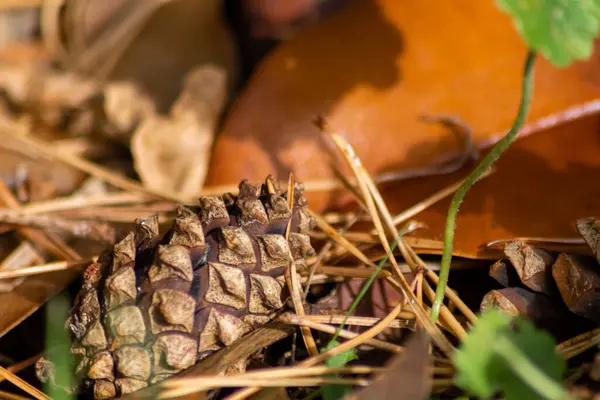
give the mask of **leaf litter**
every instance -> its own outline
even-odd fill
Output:
[[[309,258],[305,269],[298,267],[300,280],[292,270],[288,280],[294,306],[269,323],[175,377],[128,397],[176,397],[209,391],[231,399],[247,398],[265,387],[287,387],[294,399],[313,392],[305,388],[322,386],[324,398],[378,396],[385,398],[401,393],[409,398],[425,398],[429,392],[453,394],[462,384],[486,396],[503,387],[508,397],[530,395],[532,385],[522,385],[523,378],[505,369],[495,354],[493,358],[499,380],[473,369],[472,359],[489,357],[490,336],[523,352],[557,382],[563,380],[564,360],[579,356],[600,343],[600,335],[589,322],[597,319],[597,261],[589,256],[569,253],[572,244],[588,243],[590,253],[598,258],[598,222],[594,218],[576,221],[582,239],[565,238],[560,252],[534,246],[539,242],[552,242],[555,238],[503,241],[505,258],[489,273],[506,288],[493,290],[492,308],[503,307],[512,314],[531,317],[537,325],[555,307],[558,311],[547,331],[566,340],[558,346],[526,321],[510,325],[506,316],[486,310],[479,319],[455,289],[448,288],[438,322],[429,319],[434,292],[439,279],[429,260],[441,251],[440,242],[418,236],[420,230],[431,228],[420,222],[416,231],[408,227],[427,210],[457,190],[460,179],[394,217],[376,184],[404,179],[411,174],[370,176],[360,159],[361,148],[354,149],[340,134],[327,127],[326,136],[333,141],[355,175],[351,179],[307,181],[307,190],[349,189],[363,213],[321,215],[314,213],[320,229],[311,236],[318,243],[327,242],[318,256]],[[27,70],[20,66],[7,75],[18,78],[6,80],[12,105],[21,105],[20,114],[3,115],[3,135],[13,143],[0,143],[6,149],[64,164],[108,185],[108,190],[56,199],[52,189],[34,194],[32,187],[3,183],[2,199],[7,207],[0,217],[0,223],[8,229],[3,235],[19,235],[20,243],[0,263],[0,282],[6,290],[0,296],[0,338],[81,274],[78,268],[89,263],[97,254],[89,244],[114,243],[133,218],[157,211],[164,222],[174,215],[178,203],[188,202],[201,193],[237,192],[235,187],[201,187],[209,160],[207,155],[225,97],[196,91],[207,87],[201,76],[197,88],[184,87],[169,116],[159,116],[147,97],[134,86],[121,83],[100,84],[77,76],[54,76],[47,71],[36,75],[38,93],[22,95],[32,88],[30,80],[17,75]],[[369,278],[389,291],[391,299],[384,295],[383,315],[349,315],[346,306],[336,309],[311,299],[333,284],[365,284]],[[134,171],[115,172],[106,161],[91,161],[67,145],[58,151],[52,131],[85,137],[84,147],[94,149],[98,133],[119,146],[131,147]],[[36,398],[47,398],[30,384],[15,376],[29,359],[2,370],[2,376]],[[582,391],[590,380],[598,379],[593,364],[568,379]],[[185,146],[190,158],[179,157],[181,141],[174,137],[203,137],[200,147]],[[577,313],[577,332],[554,332],[552,328],[572,320]],[[474,353],[467,343],[477,339],[478,326],[489,330]],[[304,341],[291,343],[292,327],[300,327]],[[403,264],[398,263],[391,243],[398,238]],[[208,82],[223,87],[223,71],[213,70],[219,76]],[[429,172],[434,175],[449,172],[437,165]],[[195,95],[214,100],[214,104],[194,100]],[[246,373],[235,373],[241,367],[251,366]],[[202,162],[205,166],[191,167],[189,162]],[[461,367],[460,359],[467,359],[467,368]],[[460,371],[457,382],[453,362]],[[375,262],[383,260],[379,273]],[[471,157],[469,145],[463,155]],[[470,366],[471,377],[463,377]],[[120,111],[123,115],[106,118]]]

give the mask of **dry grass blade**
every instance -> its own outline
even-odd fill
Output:
[[[360,260],[361,262],[374,268],[376,267],[374,263],[343,235],[330,225],[320,216],[313,211],[309,210],[309,211],[317,223],[317,226],[334,241],[345,249],[351,254]]]
[[[372,211],[371,217],[372,217],[385,250],[389,252],[389,244],[379,218],[380,212],[388,230],[395,237],[399,237],[399,233],[393,222],[393,219],[382,197],[370,176],[363,166],[351,145],[347,142],[339,135],[333,132],[328,133],[345,157],[347,162],[354,172],[357,177],[361,176],[366,187],[362,189],[370,207],[375,208],[368,200],[371,195],[379,210]],[[414,252],[406,244],[401,238],[397,246],[405,259],[414,271],[420,261]],[[476,315],[447,287],[445,293],[448,297],[452,296],[452,301],[460,305],[460,309],[471,322],[476,321]],[[460,325],[456,319],[446,307],[442,306],[442,316],[448,325],[458,328]],[[428,282],[424,282],[423,289],[428,297],[433,300],[434,293]],[[427,270],[427,277],[437,284],[438,278],[434,271]],[[458,338],[465,335],[464,329],[458,329],[454,331]],[[393,256],[390,260],[400,276],[400,270]],[[427,326],[425,327],[436,342],[436,335],[432,335]],[[418,267],[422,268],[421,263]]]
[[[337,276],[347,277],[352,278],[360,278],[367,279],[372,276],[373,271],[369,269],[358,267],[327,266],[322,266],[317,269],[319,273],[328,275]],[[392,275],[390,272],[385,270],[381,270],[375,278],[384,279]]]
[[[337,328],[326,324],[313,321],[305,316],[292,315],[288,313],[281,316],[278,321],[292,325],[304,326],[329,334],[336,334]],[[395,353],[403,350],[401,346],[390,343],[377,339],[369,339],[364,343],[377,348]],[[355,338],[359,334],[343,329],[339,331],[338,337],[339,336],[345,339],[350,339]],[[400,324],[391,323],[389,327],[401,327]]]
[[[225,377],[206,384],[202,386],[197,385],[193,388],[171,389],[160,394],[157,398],[162,399],[178,397],[219,387],[233,387],[246,386],[250,384],[258,384],[264,387],[287,387],[291,386],[298,387],[313,387],[325,385],[348,385],[367,386],[370,382],[365,379],[355,379],[333,378],[320,377],[308,378],[283,378],[279,379],[263,378],[258,379],[254,378],[248,379],[232,379],[232,377]]]
[[[0,11],[8,11],[21,9],[34,8],[38,8],[48,1],[42,0],[2,0],[0,3]]]
[[[378,323],[366,331],[347,341],[327,351],[311,357],[297,364],[297,367],[307,367],[316,365],[334,356],[354,348],[362,344],[367,340],[372,339],[388,327],[391,322],[396,319],[398,315],[402,310],[402,303],[400,303],[384,318]],[[234,393],[226,398],[225,400],[240,400],[245,399],[259,391],[261,387],[250,387]]]
[[[31,400],[27,397],[21,396],[19,395],[4,391],[0,391],[0,399],[5,400]]]
[[[501,239],[492,241],[487,243],[484,247],[503,247],[506,243],[516,241],[522,241],[520,242],[535,244],[533,243],[544,244],[574,245],[586,245],[584,238],[556,238],[534,237],[518,237],[516,238],[507,239],[505,240]]]
[[[38,359],[43,356],[44,353],[39,353],[37,354],[17,363],[12,365],[6,369],[8,370],[8,371],[14,374],[16,374],[22,370],[30,366],[35,364]],[[1,378],[0,381],[1,382],[5,379]]]
[[[359,169],[363,175],[368,186],[368,188],[376,203],[389,231],[398,238],[398,232],[392,221],[392,218],[379,192],[365,169],[359,164]],[[412,249],[400,238],[399,244],[399,248],[403,256],[412,268],[415,273],[424,269],[418,258]],[[446,306],[442,306],[441,309],[442,316],[447,324],[452,327],[452,330],[459,339],[463,337],[467,334]],[[423,289],[431,301],[435,294],[433,290],[427,282],[423,282]],[[427,275],[435,279],[437,276],[433,271],[427,270]],[[446,294],[452,293],[450,288],[446,288]],[[381,238],[385,238],[384,232],[380,232]],[[456,299],[461,303],[466,307],[460,299]],[[410,264],[412,259],[414,264]],[[415,269],[418,265],[419,270]],[[425,326],[426,330],[431,331]],[[432,335],[435,341],[436,337]]]
[[[346,249],[351,254],[367,265],[368,265],[374,269],[378,267],[374,263],[355,246],[351,243],[343,236],[340,234],[321,217],[312,211],[311,213],[317,221],[317,226],[329,235],[337,243]],[[437,343],[441,343],[440,348],[443,348],[447,354],[452,353],[453,348],[449,341],[444,337],[438,329],[438,334],[432,336]],[[403,290],[400,284],[390,277],[386,278],[386,280],[399,290]],[[415,315],[420,313],[421,319],[429,320],[424,310],[419,306],[419,311],[415,310]],[[414,295],[409,289],[409,293]],[[416,298],[413,299],[416,303]]]
[[[197,392],[201,390],[205,391],[213,388],[224,387],[245,386],[254,382],[262,382],[264,386],[298,386],[295,382],[303,382],[303,378],[311,377],[315,377],[319,378],[324,375],[337,373],[348,374],[372,374],[380,369],[367,366],[356,366],[340,368],[331,368],[324,366],[300,368],[296,367],[287,367],[271,368],[263,370],[257,370],[237,375],[230,375],[225,377],[216,375],[191,378],[170,379],[161,385],[169,389],[161,394],[158,398],[168,398],[180,396]],[[306,379],[304,382],[310,382]]]
[[[576,356],[600,343],[600,328],[597,328],[574,337],[561,343],[556,346],[556,352],[566,359],[569,359]]]
[[[326,366],[298,367],[288,367],[268,368],[255,370],[236,375],[230,375],[225,378],[230,378],[234,379],[239,378],[245,379],[256,378],[285,378],[315,376],[338,373],[349,374],[370,374],[381,370],[382,369],[370,366],[355,365],[338,368],[334,368]],[[163,386],[171,388],[179,386],[183,384],[196,383],[202,383],[204,384],[213,380],[218,380],[224,378],[223,376],[214,375],[212,376],[206,376],[190,378],[184,378],[172,379],[164,382]]]
[[[469,321],[469,322],[473,324],[477,321],[477,317],[451,288],[447,287],[445,293],[450,300],[463,314]],[[427,272],[427,277],[433,280],[436,285],[439,278],[430,268],[427,268],[427,264],[418,256],[409,245],[407,249],[411,256],[416,260],[420,267],[425,269]],[[434,291],[428,284],[424,284],[424,289],[428,298],[432,299],[434,296]],[[447,307],[443,306],[441,310],[447,310]],[[466,334],[461,326],[463,333],[463,335]],[[447,313],[447,311],[442,311],[443,313]],[[454,321],[450,322],[454,324]]]
[[[93,262],[93,259],[86,259],[88,260],[67,261],[63,261],[48,263],[43,265],[33,266],[17,270],[0,272],[0,280],[5,279],[10,279],[19,277],[36,275],[59,271],[62,271],[78,267],[81,267]]]
[[[390,324],[390,328],[407,328],[414,329],[415,314],[407,310],[400,313],[397,320]],[[302,320],[308,320],[321,323],[330,324],[339,324],[346,317],[342,315],[306,315],[302,317],[296,316]],[[365,326],[372,326],[378,322],[380,318],[370,317],[366,317],[352,316],[347,319],[346,325]]]
[[[32,202],[22,206],[18,213],[22,215],[27,215],[49,213],[82,208],[88,208],[96,206],[106,206],[128,204],[133,203],[138,204],[150,201],[148,197],[143,195],[125,192],[119,192],[115,193],[105,193],[87,197],[79,196],[67,196],[45,201],[36,202]]]
[[[308,295],[310,288],[312,280],[317,269],[318,269],[326,255],[334,244],[333,240],[328,239],[321,249],[315,261],[311,266],[309,272],[307,282],[305,286],[304,295],[305,300]],[[344,234],[353,224],[359,220],[361,213],[357,213],[348,221],[344,227],[340,232],[340,234]]]
[[[300,283],[298,279],[295,262],[293,261],[293,257],[290,249],[290,258],[292,261],[290,267],[286,270],[285,275],[286,281],[295,311],[299,315],[305,315],[304,308],[300,294],[302,291]],[[318,349],[315,341],[309,328],[302,326],[300,328],[305,345],[309,354],[314,355],[318,354]],[[290,174],[288,183],[287,194],[288,206],[290,210],[293,210],[295,193],[294,194],[295,182],[293,174]],[[285,237],[288,239],[291,230],[292,220],[291,218],[286,227]]]
[[[0,377],[2,377],[13,384],[21,389],[36,399],[41,400],[52,400],[42,392],[12,373],[5,369],[4,367],[0,366]]]
[[[398,246],[404,258],[409,264],[414,271],[416,266],[410,264],[414,261],[410,256],[402,239],[399,235],[397,230],[391,221],[391,217],[380,196],[358,157],[351,145],[336,133],[330,132],[329,134],[344,156],[347,163],[353,171],[358,181],[364,200],[369,208],[369,212],[386,253],[391,254],[391,248],[384,230],[375,202],[377,201],[380,211],[384,210],[388,213],[383,213],[386,218],[387,223],[394,236],[398,241]],[[453,352],[453,348],[448,339],[444,336],[436,325],[430,321],[422,306],[418,304],[418,300],[415,295],[411,290],[395,258],[392,255],[389,259],[393,266],[399,280],[399,287],[401,292],[412,308],[415,312],[419,323],[423,326],[443,352],[448,356]]]
[[[70,220],[58,217],[42,215],[29,216],[4,214],[0,212],[0,223],[12,225],[22,226],[54,232],[64,233],[76,238],[84,238],[94,240],[112,245],[116,239],[116,233],[114,227],[108,224],[99,221],[79,220]]]

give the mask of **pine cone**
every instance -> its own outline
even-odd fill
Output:
[[[524,315],[542,323],[563,318],[570,313],[577,315],[600,325],[600,221],[594,218],[586,218],[577,221],[577,229],[590,248],[594,257],[585,255],[551,252],[519,241],[507,242],[504,249],[507,260],[497,261],[490,269],[490,275],[506,288],[489,291],[483,298],[480,308],[482,312],[491,307],[497,307],[509,313]]]
[[[66,323],[73,339],[72,352],[76,358],[76,374],[82,383],[82,391],[92,394],[95,399],[108,399],[130,393],[165,379],[193,365],[211,353],[232,343],[251,330],[267,322],[275,311],[281,308],[286,295],[283,273],[293,261],[302,264],[305,258],[314,254],[307,232],[314,227],[314,221],[308,212],[302,184],[295,185],[293,212],[289,208],[286,199],[269,176],[265,185],[256,185],[243,181],[239,186],[239,196],[200,197],[200,207],[180,207],[171,229],[160,239],[157,216],[137,221],[137,228],[99,257],[98,262],[88,266],[84,274],[82,286]],[[285,229],[291,217],[292,223],[289,240],[285,239]]]

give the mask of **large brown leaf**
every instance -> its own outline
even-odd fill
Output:
[[[577,219],[589,216],[600,216],[600,116],[591,116],[557,126],[517,141],[496,164],[497,171],[489,177],[477,183],[467,195],[458,215],[455,243],[455,254],[471,257],[475,256],[493,259],[503,257],[498,251],[491,251],[482,246],[491,241],[523,236],[528,237],[580,238],[575,225]],[[383,187],[383,195],[394,212],[398,212],[432,193],[436,187],[442,187],[465,176],[470,170],[464,169],[451,176],[426,178]],[[438,204],[415,218],[427,225],[428,229],[417,231],[416,236],[442,239],[449,199]],[[570,249],[575,252],[590,252],[586,245]]]
[[[284,179],[291,170],[302,180],[333,177],[321,135],[312,122],[316,115],[324,115],[334,128],[342,129],[371,173],[409,168],[428,163],[444,154],[455,153],[459,147],[454,136],[443,127],[421,123],[418,119],[422,113],[456,115],[470,124],[479,143],[491,140],[510,126],[516,113],[520,94],[520,83],[526,50],[507,16],[500,12],[492,1],[461,0],[450,2],[439,0],[428,2],[388,0],[357,0],[332,17],[304,31],[278,48],[263,62],[234,106],[216,142],[206,184],[234,184],[241,176],[257,179],[267,173],[273,173]],[[562,70],[555,69],[541,58],[536,66],[536,86],[529,122],[597,97],[600,84],[600,55],[597,51],[592,59]],[[341,203],[343,199],[336,193],[309,197],[310,206],[318,210]]]

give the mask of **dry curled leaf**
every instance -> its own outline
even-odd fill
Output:
[[[216,65],[226,71],[228,91],[236,80],[236,54],[229,27],[225,22],[222,14],[223,0],[207,0],[199,2],[194,0],[183,0],[171,1],[157,0],[140,2],[135,0],[119,1],[90,0],[79,3],[66,3],[64,18],[58,20],[59,26],[67,30],[66,43],[60,43],[66,54],[56,51],[54,55],[62,60],[66,68],[86,75],[121,81],[132,81],[149,94],[161,113],[169,109],[179,94],[183,85],[183,78],[194,68],[209,64]]]
[[[135,167],[145,185],[152,188],[175,192],[190,199],[196,196],[205,179],[215,130],[226,99],[227,76],[223,69],[212,65],[195,68],[185,77],[183,90],[173,106],[168,117],[156,114],[145,118],[132,136],[131,146]]]
[[[117,81],[103,84],[98,81],[72,73],[53,69],[44,63],[33,63],[29,61],[18,63],[9,63],[0,65],[0,87],[3,91],[4,111],[9,117],[25,114],[30,116],[33,126],[54,131],[65,132],[73,136],[81,136],[102,135],[128,144],[133,131],[144,117],[155,113],[155,106],[151,99],[134,83],[126,81]]]
[[[23,241],[4,259],[0,265],[0,271],[7,271],[16,270],[37,264],[41,264],[45,261],[38,251],[29,241]],[[25,279],[24,277],[7,280],[0,280],[0,292],[9,292],[22,283]]]
[[[335,178],[328,164],[329,153],[318,128],[312,124],[316,115],[323,115],[335,129],[342,130],[371,174],[401,170],[427,165],[442,156],[456,155],[461,146],[451,131],[438,125],[424,122],[419,119],[422,114],[456,115],[469,124],[479,145],[495,141],[503,131],[512,125],[521,90],[522,66],[527,51],[508,18],[492,2],[463,0],[450,3],[440,0],[431,2],[356,0],[336,14],[285,42],[263,61],[233,107],[215,144],[206,184],[233,184],[239,175],[250,173],[254,179],[267,172],[283,178],[291,171],[302,180]],[[598,97],[600,53],[596,52],[588,62],[578,63],[567,69],[558,70],[542,60],[536,66],[536,84],[529,122]],[[319,211],[346,203],[349,197],[336,192],[310,195],[311,208]],[[428,194],[440,189],[440,185],[419,182],[410,186],[426,186]],[[404,195],[408,192],[403,185],[397,185]]]

